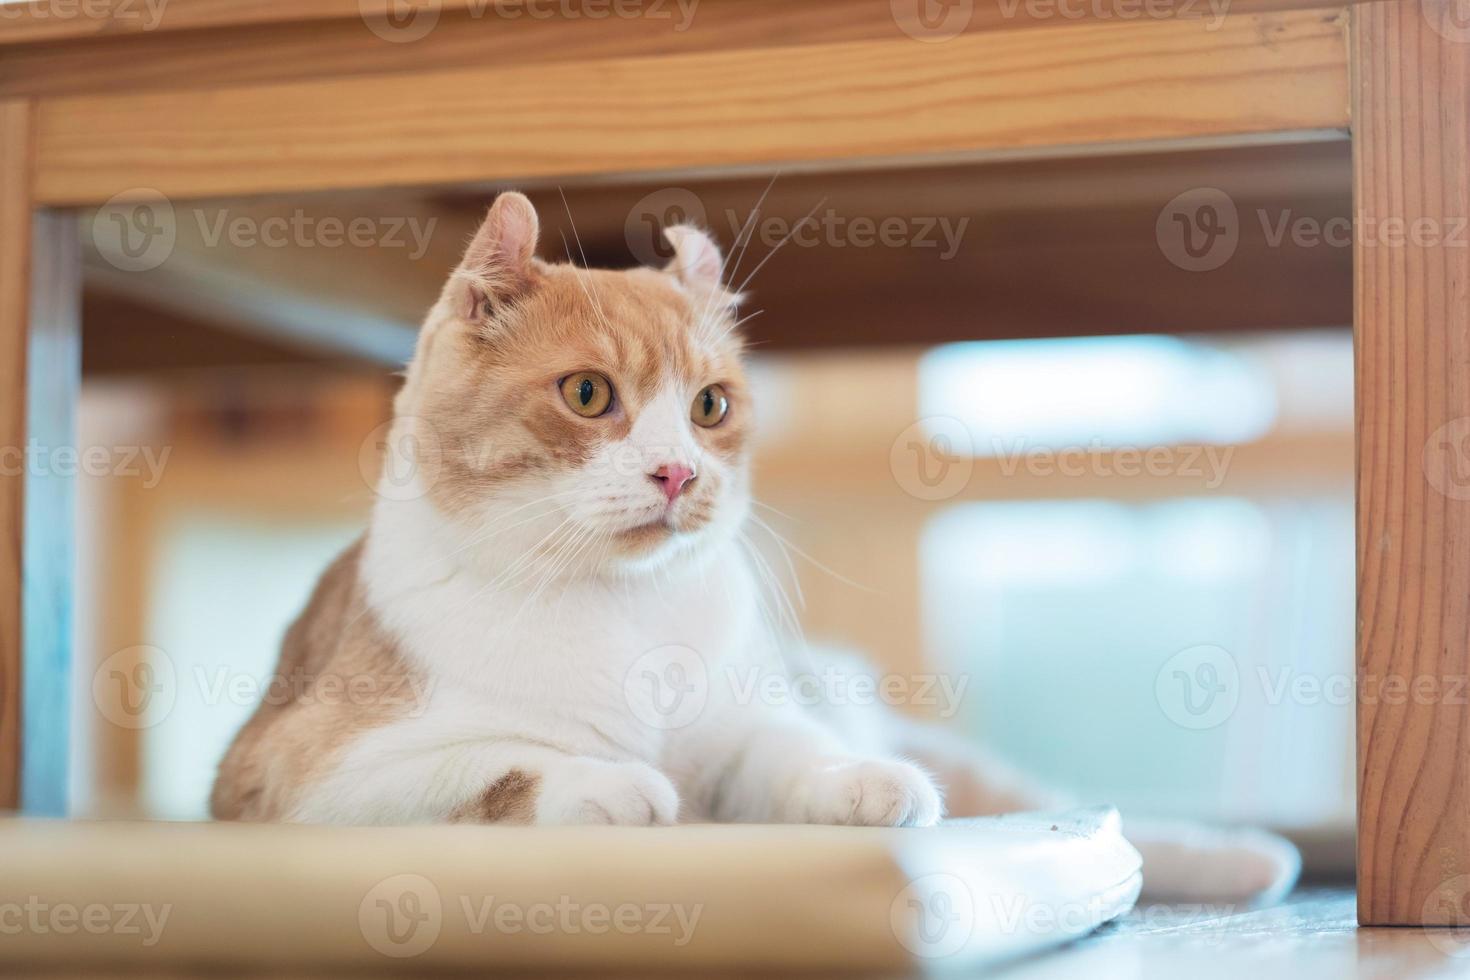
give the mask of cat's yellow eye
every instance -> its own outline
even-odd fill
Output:
[[[716,383],[705,388],[695,397],[691,410],[691,418],[700,427],[713,427],[723,421],[729,410],[729,400],[724,388]]]
[[[579,372],[569,376],[561,382],[561,392],[568,406],[577,414],[586,418],[596,418],[606,413],[612,405],[613,391],[610,381],[603,375],[591,372]]]

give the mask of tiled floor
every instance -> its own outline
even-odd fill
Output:
[[[1276,978],[1340,980],[1413,980],[1430,977],[1470,977],[1470,930],[1358,928],[1355,921],[1355,902],[1351,887],[1302,889],[1280,906],[1259,910],[1141,905],[1124,919],[1059,952],[1019,963],[995,975],[1006,980],[1052,980],[1057,977],[1115,980],[1272,980]]]

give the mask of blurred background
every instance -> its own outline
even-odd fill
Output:
[[[1321,867],[1350,861],[1353,802],[1353,437],[1350,249],[1319,233],[1351,214],[1348,145],[1326,142],[1189,152],[818,175],[753,173],[690,181],[527,187],[543,216],[542,256],[613,267],[667,260],[655,229],[689,219],[707,226],[727,249],[748,238],[730,281],[747,285],[759,430],[756,537],[783,578],[807,636],[860,648],[887,674],[948,680],[951,697],[907,700],[896,707],[953,727],[1077,796],[1137,810],[1264,822],[1302,838]],[[217,758],[259,698],[283,633],[328,560],[360,532],[371,504],[392,392],[421,318],[497,188],[481,186],[283,199],[135,203],[83,215],[87,248],[80,445],[136,449],[81,477],[73,812],[200,820]]]

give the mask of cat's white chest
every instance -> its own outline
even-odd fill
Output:
[[[396,570],[408,565],[386,561],[370,549],[364,569],[371,603],[407,656],[429,676],[430,699],[425,718],[436,727],[468,737],[527,736],[595,755],[657,760],[677,726],[668,723],[670,699],[678,697],[677,674],[728,663],[749,640],[753,593],[743,574],[691,575],[686,579],[654,583],[588,582],[535,592],[529,588],[499,590],[482,577],[465,570],[432,583],[404,580]]]

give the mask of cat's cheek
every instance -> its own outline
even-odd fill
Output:
[[[749,434],[749,428],[743,421],[732,418],[713,428],[703,430],[704,450],[731,466],[744,466],[744,454]]]
[[[711,504],[694,504],[687,513],[681,515],[676,526],[677,530],[682,533],[691,534],[703,530],[713,522],[715,514],[715,507]]]
[[[680,533],[692,533],[703,529],[713,522],[719,510],[724,491],[723,482],[717,474],[711,474],[706,477],[701,477],[702,481],[694,493],[680,503],[673,513],[673,525]]]

